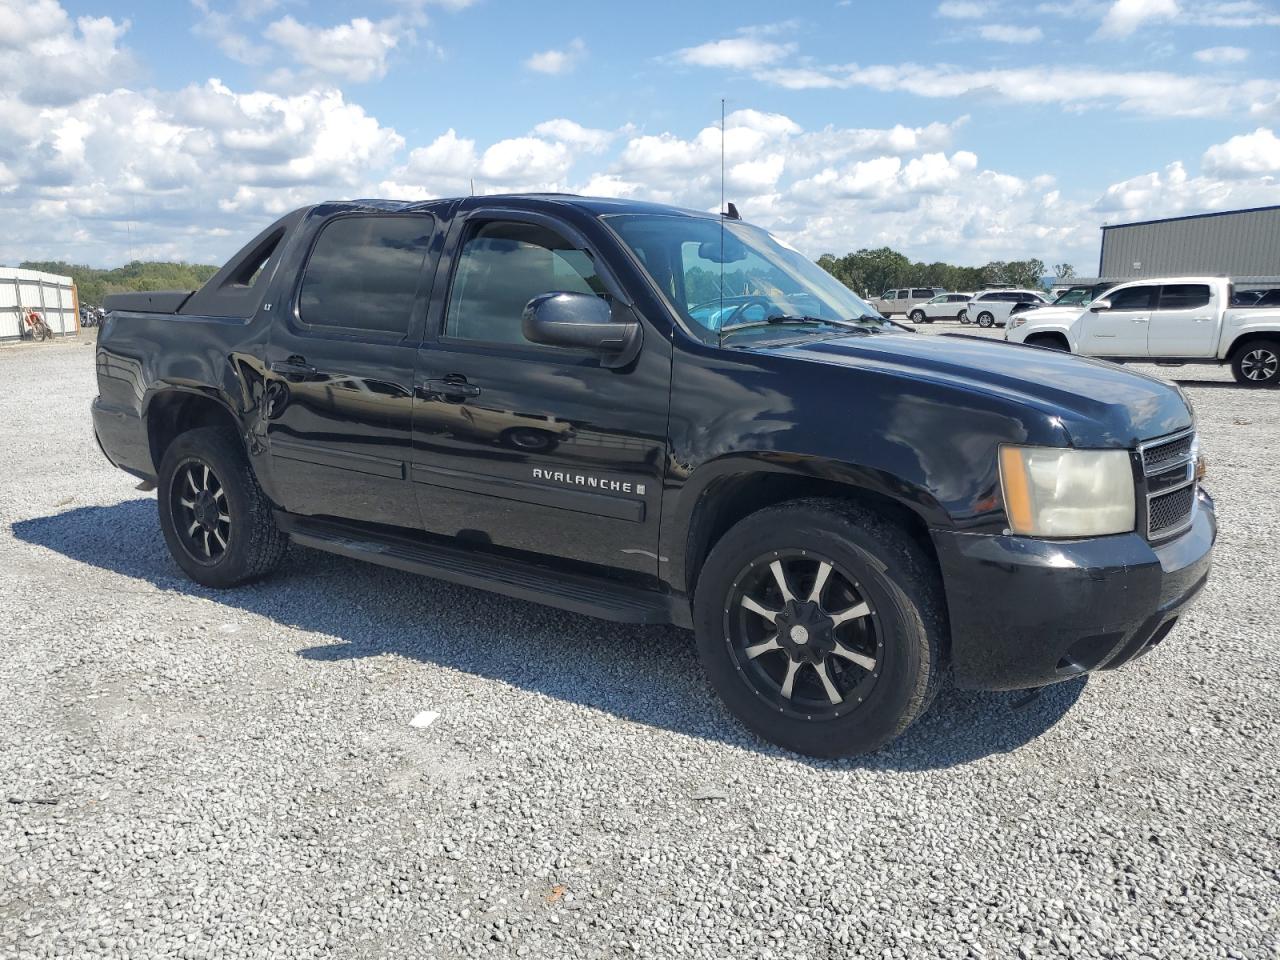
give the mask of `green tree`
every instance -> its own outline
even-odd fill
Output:
[[[108,293],[159,290],[192,290],[201,286],[218,270],[216,266],[169,262],[149,262],[133,261],[121,267],[109,270],[57,261],[26,261],[20,264],[21,268],[69,276],[75,281],[82,304],[99,305]]]

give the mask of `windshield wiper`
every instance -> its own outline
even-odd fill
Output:
[[[722,335],[744,329],[765,327],[777,325],[796,324],[811,324],[828,325],[860,330],[865,330],[865,325],[853,321],[835,320],[803,315],[773,315],[762,321],[754,321],[728,325],[719,331]]]

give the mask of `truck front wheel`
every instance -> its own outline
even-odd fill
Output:
[[[1280,341],[1253,341],[1237,351],[1232,361],[1232,370],[1235,380],[1243,385],[1255,387],[1274,386],[1280,383]]]
[[[926,710],[940,684],[943,671],[940,654],[944,620],[941,585],[935,568],[907,532],[858,505],[838,500],[803,500],[765,509],[738,522],[715,546],[702,569],[694,595],[698,648],[709,679],[730,710],[747,726],[774,744],[811,756],[834,757],[870,753],[900,734]]]
[[[239,439],[233,431],[215,426],[186,431],[174,439],[163,456],[158,477],[158,508],[162,532],[172,556],[192,580],[209,587],[227,588],[260,578],[276,567],[287,549],[287,536],[276,527],[267,497],[258,484]]]

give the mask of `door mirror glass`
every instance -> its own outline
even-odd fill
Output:
[[[1090,312],[1101,312],[1111,309],[1111,301],[1106,298],[1100,298],[1093,301],[1089,306]]]
[[[544,294],[530,300],[523,311],[522,327],[525,338],[539,344],[588,350],[613,355],[630,353],[639,337],[639,325],[635,321],[614,322],[610,305],[606,300],[592,294],[562,291]]]

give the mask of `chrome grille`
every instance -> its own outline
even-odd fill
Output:
[[[1189,527],[1194,519],[1197,485],[1195,476],[1197,447],[1194,431],[1188,431],[1142,444],[1139,449],[1144,474],[1147,522],[1147,539],[1154,540],[1167,538]]]
[[[1143,462],[1145,474],[1150,475],[1190,461],[1193,455],[1194,434],[1190,433],[1172,440],[1159,442],[1143,448]]]

